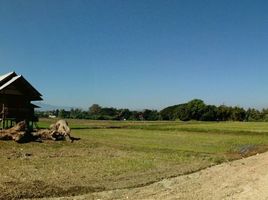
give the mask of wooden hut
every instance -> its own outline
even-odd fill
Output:
[[[31,101],[38,101],[42,100],[41,95],[22,75],[18,75],[14,72],[11,72],[4,75],[0,76],[0,113],[1,111],[0,119],[3,129],[11,126],[15,123],[25,120],[28,123],[29,127],[32,127],[33,123],[38,120],[34,113],[34,108],[39,107],[31,103]]]

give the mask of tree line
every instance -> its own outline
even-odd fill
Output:
[[[209,105],[205,104],[202,100],[198,99],[194,99],[189,102],[172,106],[167,107],[160,111],[154,110],[146,109],[142,111],[132,111],[128,109],[121,109],[106,107],[102,107],[98,104],[94,104],[86,111],[81,109],[75,108],[68,111],[63,109],[50,111],[36,111],[36,115],[39,117],[45,117],[54,116],[60,118],[85,119],[100,120],[145,120],[149,121],[164,120],[176,120],[187,121],[191,120],[204,121],[268,121],[268,109],[262,109],[261,111],[253,108],[250,108],[246,110],[244,108],[237,106],[231,107],[233,106],[219,105],[221,106]]]
[[[81,119],[102,120],[145,120],[152,121],[161,120],[161,118],[160,113],[156,110],[152,110],[146,109],[142,111],[132,111],[128,109],[120,109],[109,107],[101,107],[101,106],[97,104],[93,104],[87,111],[77,108],[72,108],[72,109],[68,111],[63,109],[50,111],[36,111],[36,115],[39,117],[45,117],[54,116],[60,118],[64,118],[69,119],[67,118],[76,119]]]

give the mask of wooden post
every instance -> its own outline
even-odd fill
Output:
[[[5,127],[5,106],[6,105],[2,104],[2,131]]]

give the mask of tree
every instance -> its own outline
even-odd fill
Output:
[[[187,121],[191,120],[191,117],[189,107],[188,108],[187,104],[182,104],[178,105],[175,112],[174,119],[179,119],[183,121]]]
[[[128,110],[130,109],[122,109],[118,110],[118,119],[121,120],[128,120],[130,118],[131,114],[132,113]]]
[[[131,111],[131,116],[130,114],[129,120],[141,120],[141,119],[140,116],[141,118],[141,113],[137,111]]]
[[[143,116],[143,118],[144,120],[155,121],[160,119],[160,116],[158,112],[156,111],[158,110],[153,110],[145,109],[142,114]]]
[[[245,116],[246,121],[259,121],[264,120],[264,116],[265,116],[263,113],[258,110],[249,108],[246,112],[246,118]]]
[[[79,108],[73,109],[73,107],[70,111],[70,118],[76,119],[80,119],[84,118],[83,112],[82,109],[77,109]]]
[[[176,117],[177,109],[179,105],[173,105],[175,106],[170,106],[166,108],[164,108],[164,109],[160,111],[161,118],[164,120],[172,120],[176,119]]]
[[[217,119],[217,107],[213,105],[208,105],[204,108],[204,112],[200,119],[202,121],[216,121]]]
[[[99,115],[101,112],[101,108],[102,110],[101,106],[97,105],[99,104],[94,104],[90,107],[89,108],[89,114],[92,115]]]
[[[194,99],[187,103],[187,110],[189,111],[190,119],[196,120],[200,120],[200,119],[204,112],[206,106],[205,104],[202,100],[198,99]]]
[[[176,107],[175,117],[178,118],[183,121],[194,120],[200,120],[205,111],[206,105],[202,100],[198,99],[194,99],[185,104],[181,104]]]
[[[65,109],[60,109],[62,110],[59,110],[59,117],[62,118],[69,118],[70,116],[70,112],[63,110]]]
[[[233,108],[232,107],[231,119],[234,121],[243,121],[245,120],[246,112],[244,109],[237,106]]]
[[[231,112],[231,111],[230,107],[228,107],[224,105],[220,105],[217,110],[217,120],[220,121],[225,121],[230,120]]]
[[[116,108],[101,108],[99,115],[100,114],[103,116],[108,116],[113,117],[117,116],[118,112]]]

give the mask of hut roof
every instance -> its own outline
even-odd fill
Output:
[[[20,95],[24,95],[32,101],[38,100],[42,100],[41,96],[43,96],[21,75],[17,75],[15,72],[11,72],[0,76],[0,94],[7,94]]]
[[[6,74],[0,76],[0,83],[11,77],[17,76],[16,75],[16,73],[14,72],[10,72]]]

